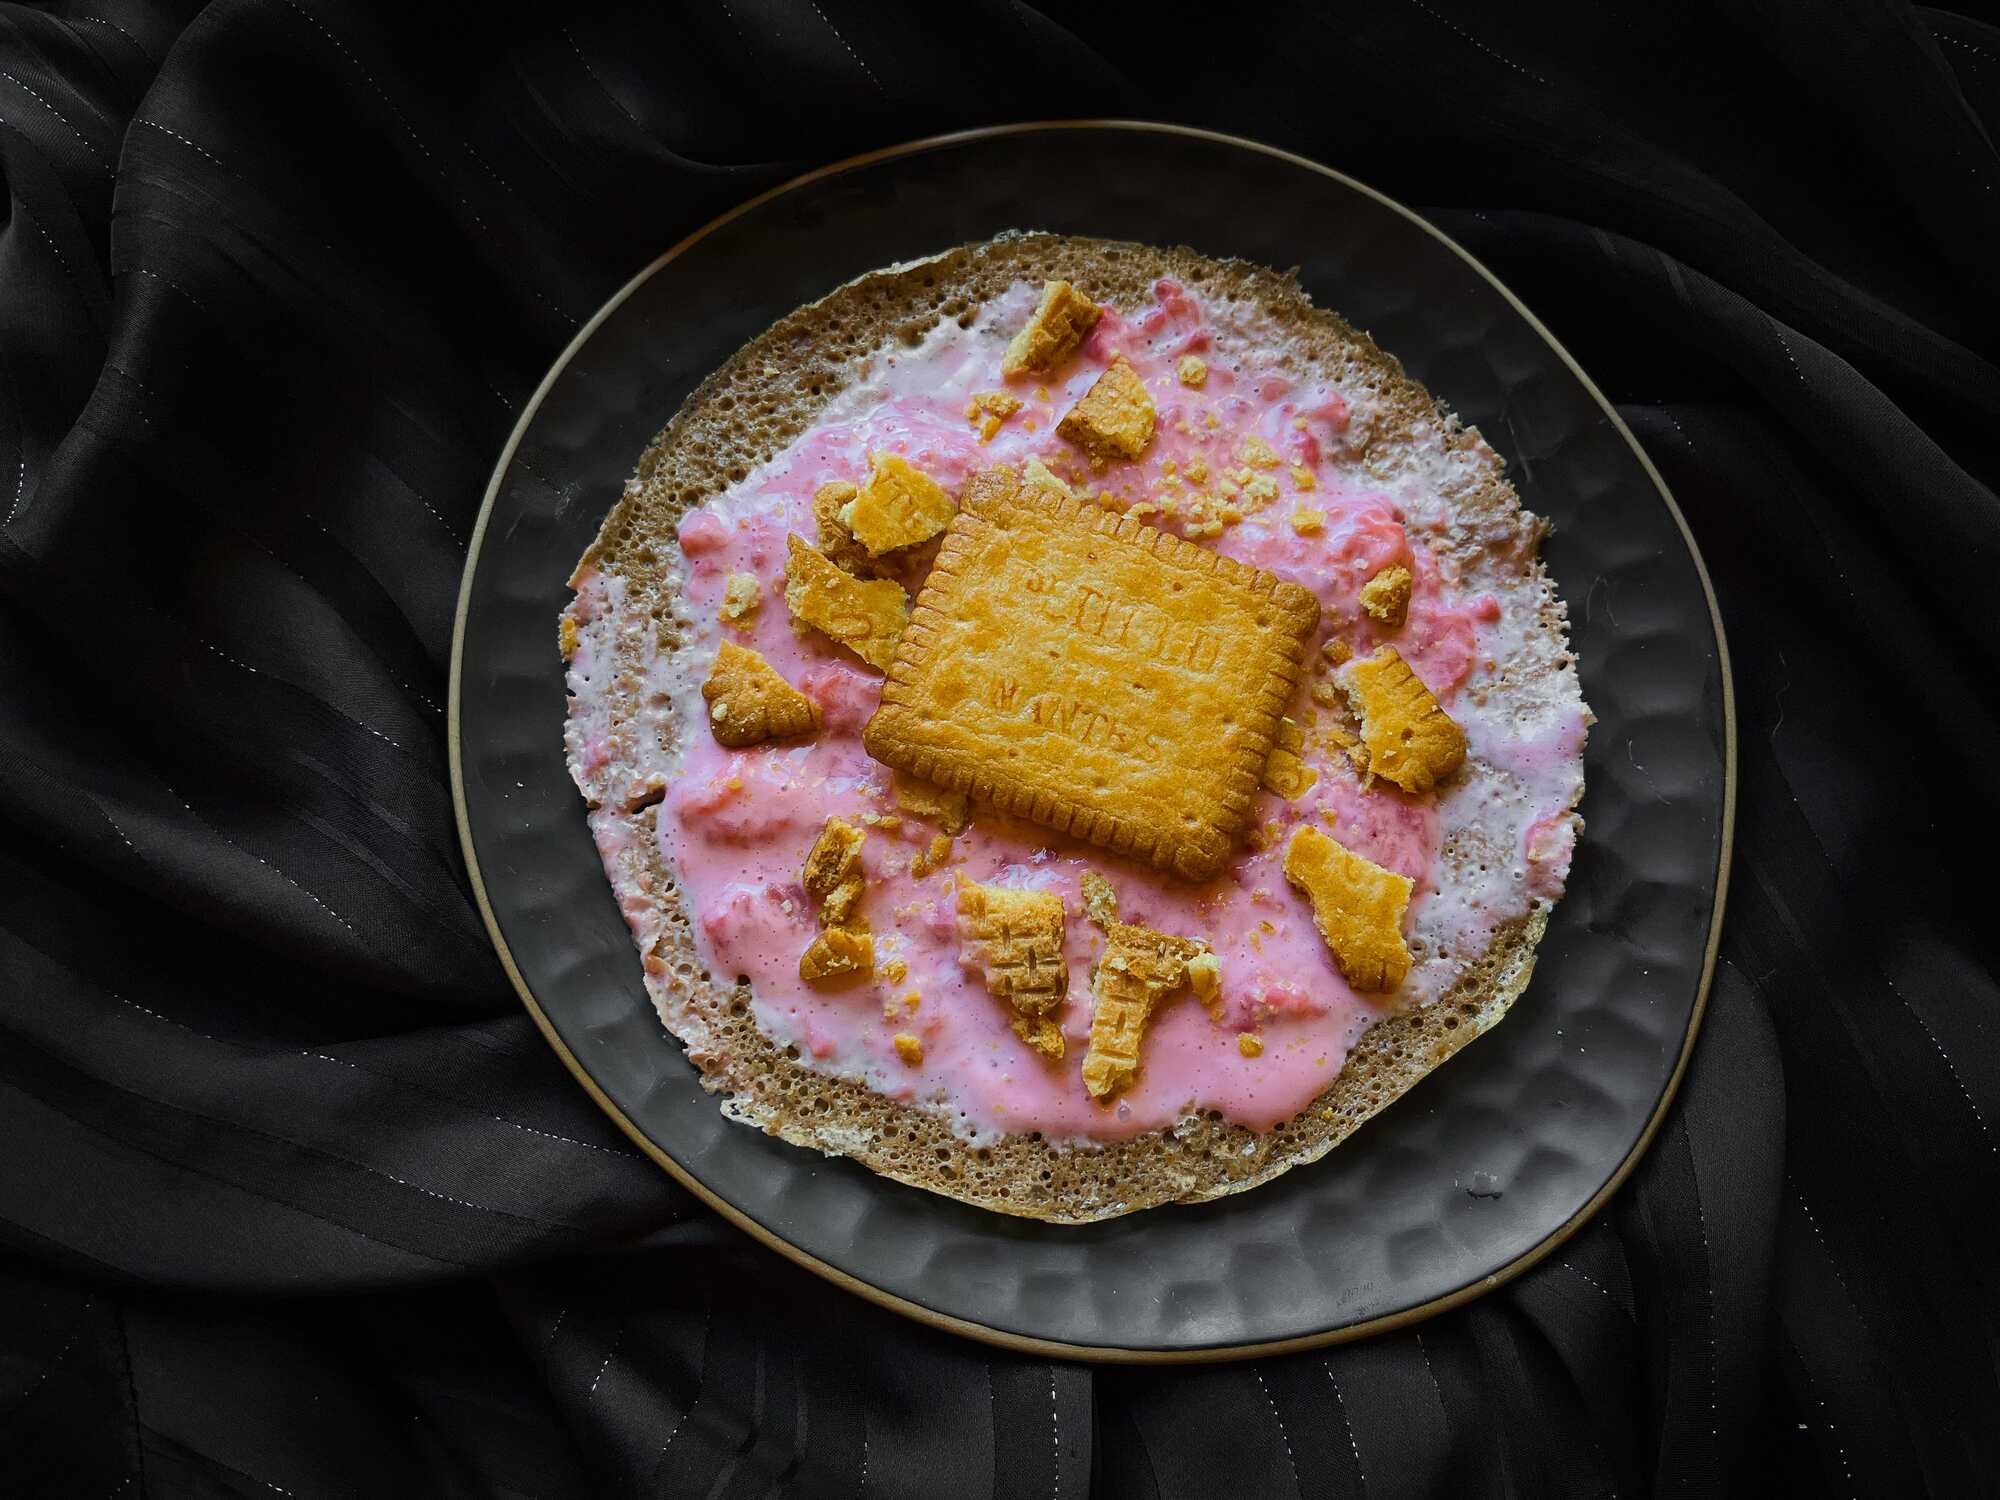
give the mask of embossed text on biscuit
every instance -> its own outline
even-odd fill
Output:
[[[1296,585],[1044,487],[1024,490],[1010,471],[997,468],[969,483],[893,662],[865,742],[877,759],[992,806],[1198,880],[1218,874],[1248,818],[1278,726],[1299,681],[1305,644],[1317,622],[1318,601]]]

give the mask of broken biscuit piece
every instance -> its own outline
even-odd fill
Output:
[[[1111,923],[1107,929],[1108,946],[1099,961],[1093,977],[1093,1012],[1088,1049],[1081,1069],[1087,1093],[1100,1100],[1131,1083],[1138,1071],[1140,1046],[1156,1005],[1187,983],[1190,962],[1208,951],[1200,940],[1163,934],[1135,924]]]
[[[813,497],[813,509],[820,551],[839,568],[860,578],[876,578],[882,571],[840,519],[840,512],[858,496],[859,486],[847,481],[831,481],[819,486]]]
[[[801,956],[798,970],[802,979],[812,982],[871,972],[873,966],[874,940],[871,933],[831,927],[817,936]]]
[[[1012,338],[1002,360],[1003,374],[1010,376],[1049,370],[1069,356],[1101,317],[1101,309],[1065,280],[1045,281],[1039,305],[1024,326]]]
[[[1363,611],[1372,619],[1393,629],[1400,629],[1405,622],[1412,589],[1413,580],[1409,569],[1400,565],[1390,565],[1378,571],[1360,591],[1359,598]]]
[[[961,962],[982,972],[990,994],[1012,1007],[1011,1027],[1022,1040],[1052,1061],[1062,1058],[1065,1048],[1059,1015],[1067,994],[1068,970],[1063,951],[1065,914],[1061,896],[1055,892],[1021,890],[963,881],[957,899],[957,925],[962,941]]]
[[[948,492],[933,479],[898,454],[871,453],[871,477],[838,512],[838,519],[873,558],[925,542],[946,528],[957,506]]]
[[[951,837],[942,833],[932,836],[926,849],[920,851],[912,859],[909,870],[912,877],[920,879],[943,867],[948,861],[952,845]]]
[[[836,815],[828,818],[804,862],[801,880],[807,892],[819,902],[818,921],[823,929],[800,957],[799,971],[802,979],[813,982],[873,971],[874,940],[858,908],[866,884],[860,854],[867,835]]]
[[[1155,404],[1133,366],[1120,355],[1058,423],[1058,434],[1097,460],[1139,458],[1153,438],[1156,418]]]
[[[701,690],[714,739],[727,748],[741,748],[775,738],[785,738],[817,732],[821,722],[820,706],[788,683],[760,653],[724,639]]]
[[[867,835],[838,816],[830,816],[806,858],[800,879],[807,893],[819,901],[819,923],[826,928],[846,927],[852,922],[866,885],[860,854]]]
[[[1393,646],[1384,646],[1369,657],[1356,659],[1343,669],[1342,682],[1353,710],[1360,719],[1362,742],[1368,752],[1368,771],[1414,794],[1426,793],[1463,763],[1467,746],[1463,730],[1445,712]]]
[[[1262,784],[1264,789],[1289,801],[1295,801],[1316,785],[1319,775],[1317,770],[1304,764],[1302,757],[1305,749],[1303,731],[1296,721],[1287,717],[1281,719],[1262,773]]]
[[[1284,870],[1287,880],[1310,899],[1316,925],[1344,977],[1358,991],[1389,991],[1399,987],[1413,963],[1401,929],[1413,886],[1409,878],[1384,869],[1312,827],[1303,825],[1295,832],[1285,855]]]
[[[969,821],[969,800],[965,792],[939,787],[900,771],[893,771],[891,778],[891,792],[898,806],[905,811],[937,823],[946,833],[954,836],[964,831]]]
[[[892,660],[909,613],[903,587],[892,580],[861,580],[838,568],[827,556],[806,545],[795,533],[787,537],[786,605],[796,620],[819,630],[852,651],[868,664],[885,671]]]

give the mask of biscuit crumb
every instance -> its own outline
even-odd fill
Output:
[[[1289,519],[1291,528],[1300,535],[1319,534],[1325,529],[1325,512],[1319,509],[1299,508],[1293,511]]]
[[[1101,317],[1100,307],[1075,289],[1067,280],[1046,280],[1040,302],[1028,321],[1012,338],[1002,358],[1002,374],[1013,376],[1051,369],[1073,352]]]
[[[1352,708],[1361,721],[1361,742],[1367,753],[1369,771],[1414,794],[1426,793],[1463,763],[1467,746],[1463,729],[1447,715],[1426,686],[1392,646],[1384,646],[1371,656],[1353,661],[1344,669],[1343,680]]]
[[[1240,457],[1250,467],[1264,469],[1277,468],[1281,462],[1280,456],[1259,436],[1253,434],[1245,437],[1240,449]]]
[[[1080,888],[1086,918],[1101,927],[1117,922],[1119,905],[1115,890],[1107,879],[1094,870],[1087,870],[1081,877]]]
[[[900,983],[908,976],[908,963],[900,958],[895,958],[883,965],[881,972],[885,981],[892,985]]]
[[[1057,425],[1058,435],[1085,451],[1095,461],[1117,458],[1132,459],[1141,456],[1153,438],[1156,415],[1155,406],[1140,377],[1128,361],[1118,356]]]
[[[887,671],[908,616],[908,602],[901,585],[889,580],[861,580],[835,566],[825,555],[806,545],[795,533],[787,537],[786,604],[795,619],[824,633],[877,669]]]
[[[565,614],[560,622],[558,636],[560,653],[565,661],[572,658],[580,643],[580,630],[574,617]]]
[[[1207,375],[1207,367],[1204,361],[1193,355],[1186,355],[1179,360],[1176,371],[1178,382],[1184,387],[1199,389],[1204,385]]]
[[[962,939],[961,962],[982,972],[989,992],[1012,1008],[1011,1027],[1023,1041],[1049,1060],[1060,1060],[1066,1051],[1059,1015],[1067,995],[1068,971],[1063,952],[1065,913],[1061,896],[1056,892],[1019,890],[965,881],[959,888],[957,907],[958,930]]]
[[[718,609],[719,618],[725,622],[741,622],[757,612],[761,603],[761,584],[756,575],[746,571],[732,571],[727,576],[723,598]]]
[[[815,733],[821,724],[820,706],[788,683],[760,653],[724,639],[701,689],[712,734],[718,743],[728,748],[742,748],[776,738],[786,738]]]
[[[969,799],[964,791],[940,787],[900,771],[891,771],[891,792],[898,806],[908,812],[935,822],[948,834],[956,835],[964,831],[969,821]]]
[[[1265,1049],[1261,1037],[1253,1033],[1240,1033],[1237,1038],[1237,1047],[1241,1056],[1248,1058],[1259,1057]]]
[[[800,957],[799,971],[802,979],[812,983],[868,972],[873,966],[873,936],[867,932],[833,928],[819,934]]]
[[[1011,416],[1020,410],[1024,403],[1020,398],[1008,392],[999,390],[975,391],[970,400],[970,409],[1005,418]]]
[[[1189,960],[1187,970],[1190,987],[1197,999],[1205,1006],[1213,1006],[1220,998],[1221,964],[1219,957],[1212,952],[1205,952]]]
[[[1098,962],[1093,979],[1093,1012],[1088,1049],[1081,1069],[1086,1091],[1099,1101],[1129,1084],[1137,1075],[1142,1039],[1157,1004],[1187,983],[1189,962],[1207,951],[1205,942],[1161,933],[1141,926],[1114,922],[1107,926],[1108,947]]]
[[[1393,629],[1400,629],[1405,621],[1410,600],[1413,580],[1409,569],[1400,565],[1390,565],[1378,571],[1360,591],[1359,598],[1363,611],[1372,619]]]
[[[1185,473],[1187,478],[1191,481],[1198,484],[1207,482],[1210,476],[1209,466],[1204,458],[1196,457],[1188,463]]]
[[[841,507],[837,517],[873,559],[923,543],[945,530],[957,506],[948,492],[933,479],[898,454],[877,452],[870,454],[871,474],[854,498]]]
[[[1407,877],[1388,871],[1308,825],[1295,831],[1284,859],[1286,879],[1309,898],[1317,927],[1343,975],[1356,990],[1387,991],[1396,989],[1408,974],[1412,960],[1401,930],[1414,882]]]
[[[1341,637],[1332,636],[1321,645],[1321,652],[1332,665],[1338,666],[1350,660],[1353,654],[1351,646]]]
[[[980,429],[980,443],[988,443],[998,434],[1008,418],[1020,410],[1023,404],[1020,398],[1003,391],[981,391],[973,394],[966,408],[966,418]]]
[[[1294,463],[1290,469],[1290,474],[1295,487],[1301,491],[1314,491],[1317,487],[1317,480],[1313,472],[1302,465]]]
[[[1286,717],[1281,719],[1262,773],[1263,788],[1288,801],[1296,801],[1317,783],[1319,772],[1302,761],[1305,748],[1303,731],[1296,721]]]
[[[898,1033],[894,1036],[893,1043],[898,1056],[906,1065],[915,1066],[921,1064],[924,1057],[924,1050],[921,1040],[914,1035],[907,1033]]]

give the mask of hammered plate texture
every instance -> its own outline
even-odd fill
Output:
[[[713,229],[638,280],[559,366],[499,471],[469,566],[457,651],[455,722],[466,841],[498,938],[540,1010],[618,1114],[703,1187],[801,1255],[890,1297],[996,1336],[1053,1341],[1086,1355],[1236,1353],[1275,1341],[1334,1337],[1481,1285],[1553,1241],[1640,1147],[1697,1020],[1729,837],[1726,661],[1698,563],[1671,504],[1610,412],[1539,329],[1469,260],[1413,217],[1342,178],[1246,143],[1142,126],[1038,127],[936,142],[803,181]],[[1501,450],[1528,506],[1557,524],[1545,555],[1566,598],[1595,726],[1588,749],[1587,832],[1531,985],[1509,1018],[1322,1161],[1255,1191],[1210,1205],[1155,1210],[1089,1228],[1057,1228],[980,1212],[728,1124],[655,1018],[562,761],[563,682],[552,637],[568,574],[646,444],[697,382],[774,319],[866,270],[1020,227],[1120,237],[1297,268],[1309,293],[1370,333]]]

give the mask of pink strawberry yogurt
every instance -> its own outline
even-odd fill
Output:
[[[1281,339],[1236,304],[1210,315],[1183,286],[1158,281],[1152,306],[1129,318],[1109,308],[1078,354],[1053,378],[1003,381],[1000,352],[1033,305],[1037,288],[1018,285],[965,329],[946,321],[916,349],[884,351],[801,440],[682,522],[687,644],[659,666],[672,763],[656,826],[715,978],[748,977],[757,1025],[801,1061],[947,1116],[966,1139],[1035,1132],[1057,1141],[1104,1141],[1157,1129],[1204,1110],[1260,1131],[1296,1115],[1331,1083],[1360,1034],[1390,1008],[1433,1000],[1502,923],[1561,893],[1573,841],[1586,711],[1573,692],[1525,714],[1502,693],[1473,692],[1532,619],[1511,619],[1500,597],[1454,584],[1426,543],[1448,513],[1442,460],[1382,482],[1349,454],[1350,396],[1280,369]],[[1291,716],[1308,726],[1306,759],[1318,780],[1297,802],[1260,794],[1255,833],[1223,878],[1190,886],[1037,827],[977,811],[941,868],[917,875],[912,863],[938,830],[894,804],[888,771],[863,751],[860,732],[878,700],[881,675],[819,633],[794,630],[783,601],[787,533],[815,539],[810,497],[828,479],[863,480],[874,451],[898,452],[954,492],[975,467],[1040,459],[1077,489],[1312,589],[1324,608],[1318,643],[1336,636],[1359,654],[1391,640],[1467,732],[1473,764],[1439,794],[1415,799],[1380,781],[1366,788],[1343,753],[1310,725],[1333,722],[1302,690]],[[1106,1104],[1091,1100],[1080,1081],[1099,932],[1083,918],[1078,880],[1093,868],[1113,882],[1124,919],[1205,940],[1221,960],[1221,998],[1208,1008],[1186,992],[1162,1005],[1147,1033],[1137,1082]],[[961,962],[954,887],[962,879],[1059,891],[1068,909],[1067,1057],[1048,1063],[1012,1035],[1006,1010]],[[1284,843],[1304,823],[1416,882],[1409,936],[1418,963],[1395,996],[1359,995],[1345,983],[1282,867]],[[804,983],[796,966],[816,926],[799,874],[808,848],[830,815],[867,827],[865,912],[876,934],[876,975],[833,988]],[[724,635],[753,648],[823,707],[824,729],[810,741],[725,750],[705,730],[697,687]],[[1093,470],[1055,431],[1057,421],[1118,354],[1132,362],[1158,406],[1157,436],[1141,459]],[[1389,633],[1361,612],[1359,589],[1387,564],[1408,566],[1416,579],[1406,625]],[[1025,403],[988,441],[965,412],[972,392],[1006,389]],[[730,574],[755,575],[761,607],[735,626],[717,618]],[[1446,874],[1444,842],[1474,836],[1509,855]],[[578,581],[587,608],[610,607],[602,574]],[[595,825],[609,865],[620,825],[600,814]],[[1193,354],[1206,363],[1200,386],[1182,384],[1179,362]],[[609,753],[586,731],[574,749],[587,764]],[[920,1063],[898,1056],[898,1033],[922,1040]],[[1254,1057],[1237,1044],[1249,1032],[1263,1043]]]

